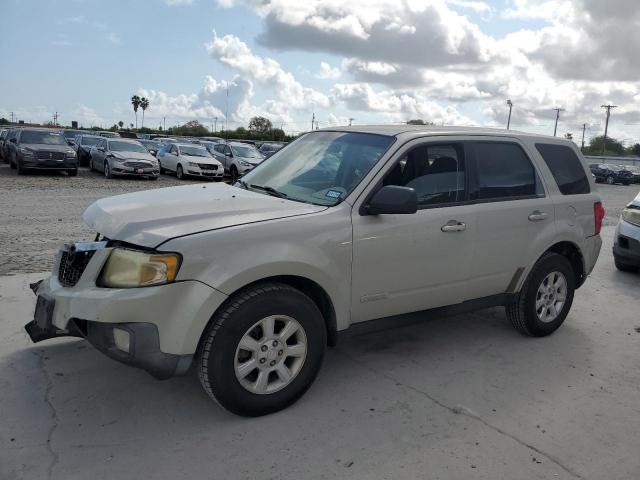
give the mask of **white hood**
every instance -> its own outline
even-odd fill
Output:
[[[640,194],[636,195],[638,196],[628,205],[633,205],[639,207],[640,207]]]
[[[326,207],[296,202],[241,189],[220,183],[216,184],[198,184],[150,190],[104,198],[97,201],[88,207],[83,216],[84,221],[96,232],[112,240],[118,240],[141,246],[153,248],[171,238],[243,224],[259,222],[281,218],[308,214],[324,210]]]

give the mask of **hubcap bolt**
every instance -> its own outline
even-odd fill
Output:
[[[277,347],[278,345],[278,341],[276,340],[274,340],[272,345],[273,347]]]
[[[260,361],[261,364],[264,364],[265,362],[265,358],[261,358]]]
[[[278,353],[279,356],[282,356],[283,354],[283,350],[279,350]]]
[[[268,347],[265,345],[264,344],[261,348],[261,351],[265,352],[266,350],[267,352]]]
[[[276,362],[275,361],[271,361],[270,364],[270,366],[274,366]]]

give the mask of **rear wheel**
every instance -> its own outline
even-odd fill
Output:
[[[555,253],[547,253],[535,264],[520,292],[514,302],[506,306],[506,313],[513,326],[520,332],[526,335],[539,337],[549,335],[559,328],[564,321],[571,307],[575,289],[575,276],[571,265],[567,258]]]
[[[203,335],[198,351],[196,364],[201,383],[207,394],[229,411],[243,416],[258,416],[278,411],[292,404],[303,395],[313,382],[320,368],[326,346],[326,330],[321,313],[309,297],[288,285],[272,282],[259,284],[241,291],[229,299],[226,304],[213,318]]]

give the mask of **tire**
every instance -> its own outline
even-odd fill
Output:
[[[89,160],[88,162],[89,166],[89,170],[93,172],[95,170],[92,157],[90,156],[89,155]]]
[[[613,185],[615,182],[615,180],[613,176],[610,176],[606,177],[606,183],[609,185]]]
[[[160,174],[165,174],[166,172],[167,171],[163,168],[161,163],[159,159],[158,161],[159,166],[159,170]]]
[[[237,181],[239,177],[239,175],[236,167],[234,166],[232,166],[230,170],[231,184],[232,185],[234,185]]]
[[[176,169],[176,177],[181,180],[185,178],[182,166],[180,165],[178,165]]]
[[[621,261],[614,257],[614,262],[617,269],[623,272],[632,272],[630,273],[636,272],[640,269],[639,268],[628,264],[622,263]]]
[[[554,253],[546,253],[537,261],[514,302],[506,306],[507,317],[516,330],[525,335],[537,337],[541,337],[549,335],[559,328],[564,321],[572,305],[575,289],[575,276],[569,260],[564,256]],[[562,298],[551,285],[547,284],[548,291],[544,291],[544,282],[548,282],[549,278],[553,279],[553,274],[560,274],[564,279],[564,301],[557,312],[558,304],[555,300]],[[545,314],[549,315],[552,307],[556,311],[556,315],[541,319]],[[536,307],[537,301],[542,303],[541,312]],[[546,295],[554,295],[548,301],[544,300]],[[539,289],[543,289],[542,296]],[[561,286],[561,282],[557,284]]]
[[[27,173],[25,168],[21,165],[19,161],[17,159],[16,164],[16,166],[18,175],[24,175]]]
[[[109,161],[105,160],[104,165],[104,174],[105,178],[110,179],[114,178],[113,177],[113,175],[110,169]]]
[[[160,176],[153,176],[149,177],[151,179],[149,180],[156,181],[157,181],[159,177]]]
[[[13,156],[10,156],[9,162],[10,164],[10,168],[12,169],[16,169],[17,167],[15,162],[13,158]]]
[[[73,177],[77,176],[78,172],[78,168],[76,168],[67,171],[68,175]]]
[[[297,401],[310,387],[319,371],[327,344],[325,323],[320,312],[311,299],[301,292],[287,285],[273,282],[264,282],[245,289],[232,296],[212,318],[202,337],[196,358],[196,366],[200,381],[206,393],[223,407],[233,413],[244,416],[259,416],[282,410]],[[240,348],[240,341],[247,338],[251,331],[255,337],[253,352]],[[286,329],[282,325],[292,325],[297,329],[285,343],[278,335]],[[273,317],[279,317],[273,321],[272,334],[265,341],[262,326]],[[255,362],[253,369],[246,368],[244,375],[239,380],[237,370],[244,363]],[[284,365],[284,373],[293,374],[284,386],[284,381],[276,370]],[[298,351],[296,355],[288,355],[286,348],[291,348],[294,341]],[[260,375],[265,379],[264,388],[258,386]],[[306,346],[304,354],[300,353],[302,345]],[[238,362],[241,356],[245,357],[243,362]]]

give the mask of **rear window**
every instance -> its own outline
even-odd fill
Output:
[[[550,144],[536,144],[536,148],[543,158],[546,164],[550,170],[562,194],[566,195],[589,194],[590,190],[589,182],[581,162],[573,149],[567,146]]]
[[[528,197],[537,195],[537,186],[536,175],[533,165],[522,149],[517,145],[512,143],[484,142],[474,144],[476,161],[478,190],[477,199],[497,199],[517,197]]]

